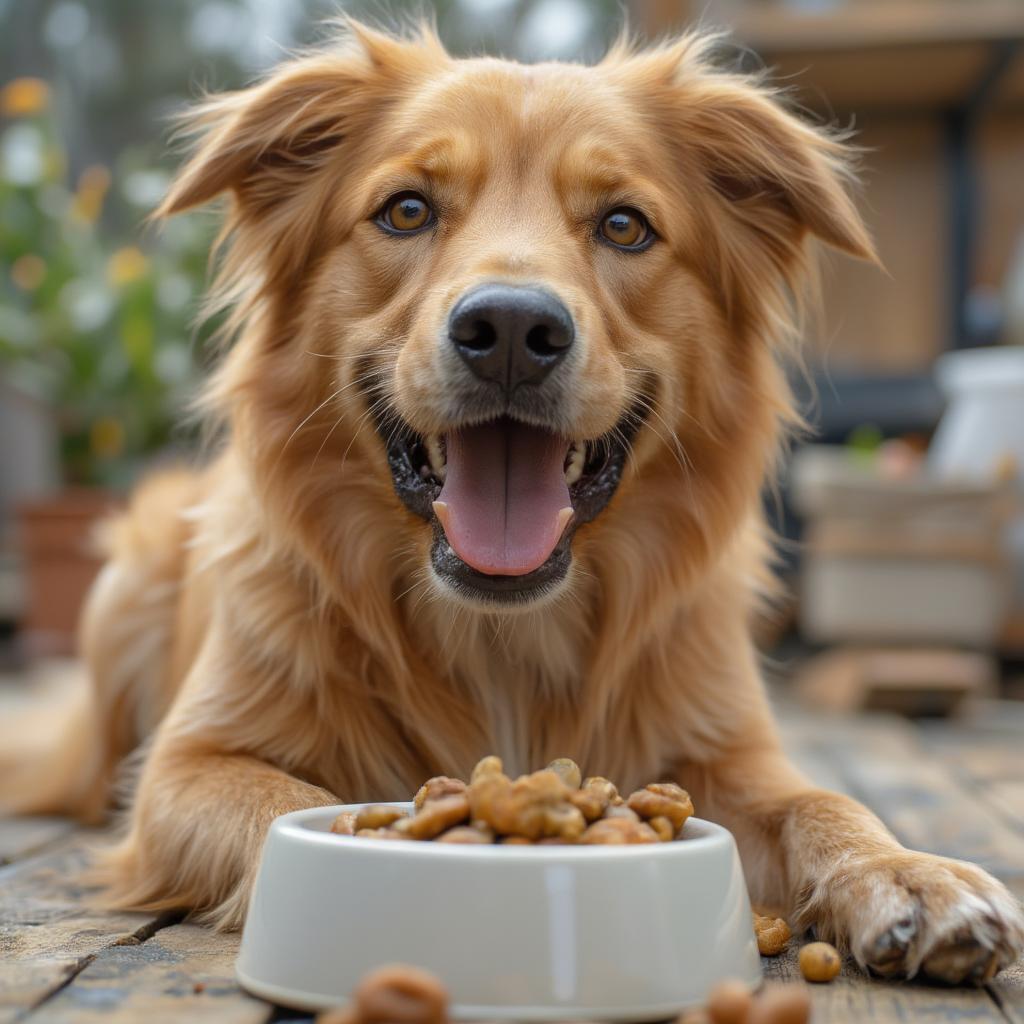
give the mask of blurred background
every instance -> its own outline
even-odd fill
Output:
[[[863,206],[886,270],[829,258],[824,277],[825,315],[809,329],[810,373],[796,381],[814,434],[791,459],[780,493],[766,498],[770,514],[787,541],[783,558],[791,596],[760,624],[761,637],[805,701],[835,708],[883,707],[909,714],[955,714],[979,696],[1024,697],[1024,532],[1019,469],[1024,465],[1024,2],[1020,0],[556,0],[436,0],[439,33],[455,53],[496,52],[527,60],[596,58],[619,29],[624,9],[637,33],[652,38],[698,23],[731,29],[739,67],[770,67],[810,116],[855,127],[864,155]],[[210,325],[195,322],[214,222],[209,213],[180,218],[158,231],[145,227],[145,216],[162,194],[176,159],[167,146],[168,119],[201,90],[240,86],[318,34],[318,22],[340,4],[315,0],[0,0],[0,657],[13,667],[36,655],[69,652],[80,595],[97,569],[86,540],[93,523],[147,466],[189,450],[194,438],[179,416],[203,368]],[[339,8],[382,21],[382,5],[347,2]],[[391,15],[422,9],[392,1]]]

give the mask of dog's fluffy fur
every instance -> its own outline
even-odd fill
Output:
[[[21,760],[0,773],[0,798],[14,809],[103,816],[119,761],[142,744],[126,834],[101,865],[117,906],[195,909],[222,927],[241,924],[264,832],[276,814],[332,802],[406,798],[429,774],[465,775],[479,756],[496,751],[514,773],[566,755],[630,788],[655,777],[675,778],[692,793],[699,812],[733,829],[755,900],[788,907],[797,924],[850,947],[860,962],[884,974],[976,980],[1014,959],[1023,935],[1019,906],[1001,885],[975,866],[904,850],[871,813],[850,799],[816,789],[787,762],[769,712],[747,621],[771,582],[759,494],[795,415],[780,364],[792,344],[811,236],[857,257],[872,258],[872,247],[848,194],[848,153],[841,140],[792,116],[763,84],[715,68],[708,40],[694,35],[644,52],[619,44],[595,67],[451,59],[429,31],[405,40],[351,24],[331,48],[287,63],[259,86],[208,100],[193,117],[197,146],[159,211],[165,216],[229,196],[213,308],[229,310],[231,342],[203,400],[225,443],[204,471],[164,475],[143,486],[110,535],[110,560],[91,596],[83,631],[94,696],[41,760]],[[638,397],[647,399],[622,483],[608,507],[574,536],[572,569],[556,592],[512,612],[464,601],[430,569],[431,528],[397,500],[373,411],[384,407],[420,433],[443,432],[458,414],[437,350],[451,304],[473,284],[492,280],[544,284],[570,308],[584,352],[560,412],[567,437],[606,437]],[[405,240],[384,235],[372,217],[387,196],[408,188],[430,193],[440,214],[437,229]],[[646,253],[623,253],[595,242],[594,218],[622,203],[645,209],[659,237]]]

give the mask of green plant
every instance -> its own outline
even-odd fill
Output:
[[[67,483],[125,487],[144,458],[172,443],[172,430],[195,382],[202,342],[190,323],[204,282],[210,237],[206,224],[195,218],[180,219],[158,232],[141,228],[146,209],[163,189],[163,174],[140,165],[138,154],[124,153],[111,168],[87,167],[71,186],[66,155],[45,83],[36,79],[17,79],[0,92],[0,365],[9,384],[46,404],[59,428],[61,463]],[[109,237],[101,213],[114,196],[131,207],[139,242]]]

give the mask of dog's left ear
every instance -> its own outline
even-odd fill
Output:
[[[754,78],[720,70],[711,57],[719,38],[696,32],[650,52],[629,55],[624,46],[614,49],[607,60],[623,69],[632,85],[641,88],[681,165],[702,180],[726,213],[776,249],[779,257],[809,233],[835,248],[862,259],[876,260],[875,248],[849,193],[855,179],[852,167],[853,150],[840,136],[811,125],[787,110],[774,92]]]
[[[705,167],[712,188],[732,206],[735,213],[755,228],[766,229],[807,231],[834,248],[865,260],[876,260],[875,248],[848,191],[856,179],[851,165],[852,149],[837,137],[807,123],[790,113],[770,94],[734,76],[713,75],[692,84],[693,101],[680,107],[684,134]]]

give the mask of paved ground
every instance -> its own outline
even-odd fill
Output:
[[[169,1021],[266,1022],[309,1019],[245,996],[231,976],[238,938],[216,934],[169,915],[107,913],[92,907],[79,875],[90,843],[104,840],[104,833],[87,833],[62,820],[0,819],[0,1023],[164,1022]],[[829,719],[782,707],[784,731],[801,764],[818,782],[856,795],[874,809],[906,844],[930,851],[978,861],[1024,895],[1024,704],[990,703],[962,723],[909,724],[892,718]],[[1024,965],[1023,961],[981,990],[937,989],[914,984],[888,984],[866,979],[849,963],[836,983],[813,989],[816,1022],[970,1021],[974,1024],[1024,1024]],[[788,955],[763,961],[766,977],[790,981],[798,979],[793,948]]]

